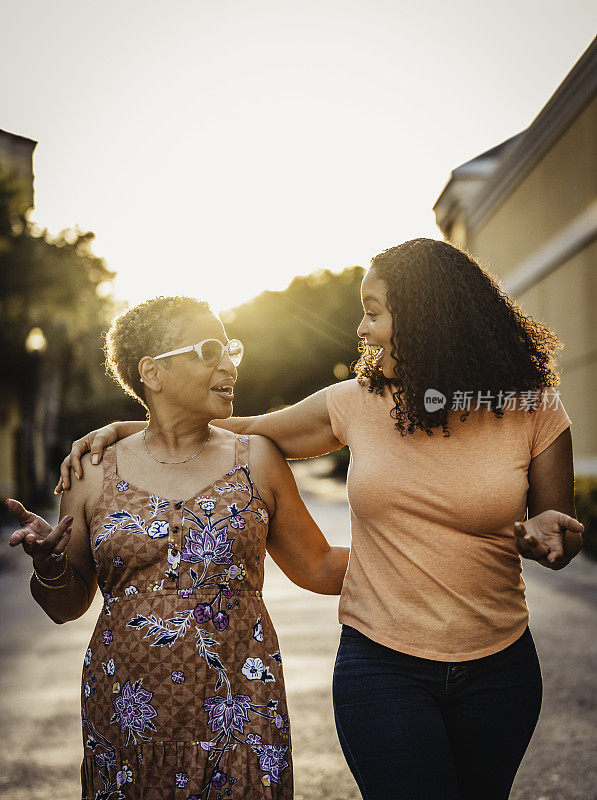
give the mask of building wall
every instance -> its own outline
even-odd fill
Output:
[[[468,249],[503,280],[515,274],[517,266],[588,208],[597,198],[597,100],[594,100],[565,132],[559,140],[496,210],[468,240]],[[597,415],[594,408],[597,395],[597,326],[595,322],[597,303],[597,240],[593,241],[515,298],[525,311],[543,322],[556,332],[565,347],[556,354],[561,375],[561,397],[571,419],[577,474],[597,474]]]
[[[534,168],[469,239],[469,250],[485,259],[504,278],[524,259],[548,240],[597,198],[597,97],[582,113]]]
[[[597,306],[597,241],[593,243],[516,299],[526,312],[545,323],[556,332],[565,347],[558,352],[557,358],[561,379],[562,400],[573,423],[572,427],[575,455],[584,460],[597,454],[597,429],[595,407],[597,395],[597,327],[595,323],[595,310]]]
[[[463,214],[461,213],[454,217],[449,229],[447,237],[451,244],[461,249],[468,249],[468,239],[466,226]]]

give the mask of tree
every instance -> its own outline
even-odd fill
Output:
[[[246,355],[239,372],[234,412],[241,415],[259,413],[296,402],[312,392],[343,378],[349,377],[349,367],[358,357],[356,329],[362,316],[359,298],[359,288],[364,270],[360,267],[351,267],[338,274],[323,270],[308,276],[295,278],[287,289],[281,292],[265,292],[223,316],[229,335],[242,339],[246,346]]]
[[[0,341],[6,390],[1,402],[12,403],[19,416],[14,455],[18,494],[26,502],[35,504],[46,500],[55,477],[56,463],[66,444],[66,433],[83,413],[85,431],[93,421],[94,409],[103,417],[109,406],[122,408],[127,405],[103,372],[102,335],[117,308],[107,289],[115,274],[92,251],[93,233],[67,229],[54,237],[30,223],[25,215],[18,211],[18,190],[8,175],[0,175],[0,308],[3,322],[0,332]]]
[[[364,271],[362,267],[350,267],[337,274],[324,269],[305,277],[296,277],[287,289],[281,292],[265,292],[222,317],[230,337],[239,337],[246,345],[246,355],[240,368],[235,393],[235,415],[250,415],[262,413],[295,403],[309,394],[337,381],[350,377],[350,367],[358,357],[356,329],[362,317],[359,289]],[[334,454],[335,469],[340,474],[345,473],[348,463],[347,447]]]

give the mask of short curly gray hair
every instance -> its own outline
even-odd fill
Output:
[[[139,304],[128,309],[113,320],[107,333],[104,348],[107,370],[124,391],[147,408],[143,386],[138,369],[139,361],[145,356],[152,356],[179,347],[185,330],[199,317],[207,315],[217,316],[207,302],[188,297],[180,296],[166,297],[160,296]]]

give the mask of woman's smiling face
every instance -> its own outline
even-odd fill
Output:
[[[391,355],[392,347],[392,316],[390,311],[387,307],[387,284],[371,269],[365,274],[361,286],[361,300],[364,312],[363,318],[357,329],[357,335],[365,340],[367,344],[373,347],[381,348],[378,362],[382,368],[384,376],[391,380],[394,376],[393,366],[394,360]]]
[[[215,366],[207,366],[202,363],[194,352],[170,356],[167,365],[160,361],[153,362],[157,367],[160,378],[161,392],[171,406],[191,415],[199,414],[210,419],[227,418],[232,414],[233,389],[237,376],[237,371],[227,352]],[[228,341],[225,330],[217,317],[210,314],[200,316],[195,325],[190,325],[183,339],[177,346],[181,347],[210,338],[217,339],[225,345]]]

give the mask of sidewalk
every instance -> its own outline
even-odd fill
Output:
[[[79,688],[82,659],[101,604],[98,596],[84,618],[58,627],[50,621],[30,598],[28,586],[30,563],[19,550],[9,549],[4,534],[0,541],[9,568],[0,575],[0,598],[3,624],[0,640],[0,694],[2,701],[0,720],[0,796],[5,800],[73,800],[80,798],[79,769],[81,754]],[[537,728],[514,785],[510,800],[597,800],[594,758],[597,742],[595,721],[597,658],[597,638],[594,633],[597,602],[597,564],[580,555],[567,569],[555,573],[525,560],[524,569],[532,630],[541,661],[544,680],[543,708]],[[285,658],[285,673],[293,730],[296,800],[359,800],[359,793],[343,759],[335,734],[331,702],[331,678],[338,639],[337,598],[310,594],[291,584],[268,557],[264,597],[274,622]],[[309,478],[310,467],[304,463],[294,467],[310,511],[332,544],[347,544],[349,519],[343,486],[333,485],[333,503],[312,492],[327,485]]]

